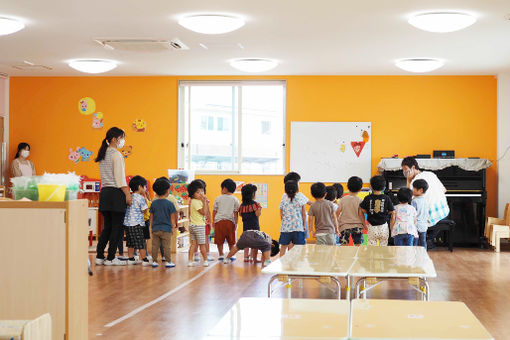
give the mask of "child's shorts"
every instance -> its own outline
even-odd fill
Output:
[[[386,222],[385,224],[376,226],[370,225],[368,227],[368,245],[372,245],[373,246],[377,245],[377,241],[379,241],[379,245],[382,246],[387,246],[388,244],[389,232],[388,224]]]
[[[144,239],[146,239],[146,240],[151,238],[150,229],[150,221],[148,220],[146,221],[145,222],[145,226],[143,227],[143,231]]]
[[[235,226],[233,222],[229,220],[222,220],[215,223],[215,243],[218,245],[222,245],[226,240],[229,246],[233,246],[236,242],[235,241]]]
[[[205,225],[203,226],[190,225],[189,232],[190,236],[190,240],[194,240],[200,245],[206,244]]]
[[[145,241],[143,231],[144,226],[140,225],[136,226],[127,226],[126,229],[127,238],[127,242],[126,244],[128,248],[141,249],[145,249]]]
[[[358,245],[362,243],[363,228],[357,227],[353,228],[347,229],[341,231],[340,234],[340,244],[345,245],[349,244],[349,236],[352,236],[353,242],[353,243]]]
[[[248,248],[252,248],[257,249],[263,251],[261,252],[271,251],[271,246],[264,237],[255,232],[243,232],[238,241],[237,242],[236,247],[241,250]]]
[[[294,245],[303,245],[306,243],[305,238],[305,232],[303,231],[295,231],[291,232],[281,232],[279,240],[280,245],[288,246],[291,242]]]
[[[332,234],[317,235],[316,238],[316,244],[319,245],[336,245],[336,234]]]

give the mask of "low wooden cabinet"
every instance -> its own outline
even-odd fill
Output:
[[[88,251],[86,242],[88,227],[88,211],[87,200],[75,200],[64,202],[38,202],[0,201],[0,238],[2,245],[0,252],[3,259],[0,263],[0,319],[9,320],[34,319],[42,314],[49,313],[52,319],[52,338],[56,340],[69,339],[88,339],[88,276],[87,271]]]
[[[178,227],[183,227],[187,229],[183,234],[177,231],[172,234],[171,252],[176,253],[179,246],[179,242],[183,242],[185,238],[189,245],[189,227],[190,223],[189,216],[189,205],[182,205],[177,208],[178,216],[178,221],[177,223]]]

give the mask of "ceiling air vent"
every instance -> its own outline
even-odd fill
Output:
[[[32,62],[25,60],[24,59],[23,64],[16,64],[11,66],[14,68],[20,70],[38,70],[42,69],[47,70],[51,70],[54,68],[44,65],[40,64],[36,64]]]
[[[102,46],[107,49],[114,50],[120,50],[138,52],[157,52],[169,50],[187,50],[190,48],[183,43],[178,39],[176,38],[171,40],[149,39],[96,39],[94,40]]]

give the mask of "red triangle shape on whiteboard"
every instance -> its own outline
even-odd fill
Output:
[[[351,145],[354,151],[358,158],[359,158],[360,155],[364,147],[365,143],[364,141],[359,141],[355,142],[351,142]]]

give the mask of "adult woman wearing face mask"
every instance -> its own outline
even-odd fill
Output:
[[[401,164],[404,175],[406,178],[408,187],[412,189],[412,183],[418,179],[424,179],[428,185],[428,189],[424,195],[425,198],[429,206],[429,227],[435,225],[440,221],[449,215],[450,211],[445,193],[446,193],[446,189],[435,173],[428,171],[422,171],[419,167],[418,163],[414,157],[407,157],[403,159]]]
[[[99,238],[97,246],[96,265],[103,265],[107,266],[116,265],[126,265],[127,263],[115,257],[116,250],[122,233],[122,226],[127,205],[131,205],[132,198],[126,182],[124,158],[117,149],[123,147],[125,142],[125,134],[123,130],[116,127],[112,127],[107,131],[106,136],[103,140],[95,161],[99,163],[101,182],[101,188],[99,200],[99,210],[102,214],[104,218],[104,227]],[[104,258],[104,251],[107,243],[109,243],[107,259]]]
[[[30,154],[30,145],[23,142],[18,145],[17,152],[15,158],[11,164],[11,177],[30,176],[34,176],[36,173],[34,164],[28,158]]]

